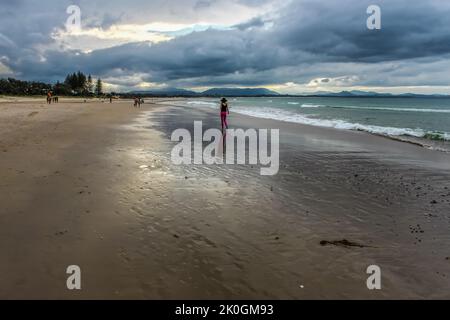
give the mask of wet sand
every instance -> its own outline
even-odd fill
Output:
[[[192,129],[194,120],[203,120],[205,129],[219,126],[215,112],[149,104],[137,111],[129,101],[110,103],[63,101],[59,104],[49,106],[39,102],[0,102],[0,298],[55,299],[232,299],[315,299],[450,298],[450,179],[450,155],[360,132],[348,132],[232,115],[229,121],[234,128],[280,128],[280,173],[272,177],[259,176],[259,166],[174,166],[170,160],[171,147],[170,134],[177,128]],[[369,291],[366,286],[366,268],[374,263],[382,268],[382,291]],[[82,291],[66,290],[66,267],[75,264],[82,269]]]

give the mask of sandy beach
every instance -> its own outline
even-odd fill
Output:
[[[0,100],[0,299],[357,299],[450,299],[450,154],[440,152],[366,133],[322,128],[232,114],[229,122],[233,128],[280,128],[280,173],[275,176],[260,176],[258,166],[176,166],[171,163],[171,133],[178,128],[192,129],[194,120],[202,120],[205,128],[218,128],[220,120],[214,112],[178,107],[175,99],[170,107],[149,99],[140,110],[133,107],[131,101],[104,102],[61,99],[59,104],[46,105],[44,100]],[[77,264],[82,269],[82,291],[69,291],[66,287],[66,267]],[[379,265],[382,271],[382,290],[370,291],[366,285],[368,265]]]

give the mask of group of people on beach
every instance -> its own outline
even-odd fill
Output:
[[[52,102],[54,103],[58,103],[59,101],[59,97],[55,96],[53,96],[51,91],[48,91],[47,96],[47,104],[51,104]]]
[[[220,105],[220,115],[221,121],[222,131],[224,131],[224,129],[228,129],[228,126],[227,117],[230,113],[227,99],[222,97]],[[59,99],[57,96],[53,96],[51,91],[48,91],[47,96],[47,104],[55,103],[59,103]],[[136,97],[134,99],[134,107],[139,109],[144,102],[143,98]],[[110,96],[110,103],[112,103],[112,96]]]
[[[143,104],[144,104],[144,100],[141,98],[135,97],[134,100],[134,107],[136,108],[140,108],[142,103]]]

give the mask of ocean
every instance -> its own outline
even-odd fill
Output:
[[[229,98],[230,111],[257,117],[324,127],[330,127],[345,130],[353,130],[364,131],[420,145],[424,147],[450,153],[450,98],[421,98],[413,97],[409,98],[373,97],[344,98],[338,97],[273,97],[241,98]],[[186,106],[201,108],[219,108],[219,99],[207,98],[193,98],[180,102]]]

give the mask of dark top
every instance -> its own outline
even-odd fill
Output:
[[[221,112],[228,112],[228,104],[226,103],[221,103]]]

